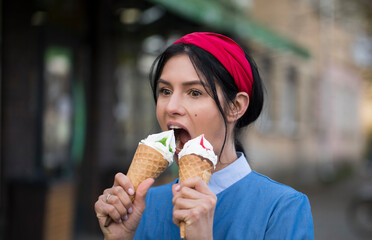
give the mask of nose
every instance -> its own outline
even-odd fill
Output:
[[[176,94],[172,94],[168,99],[168,101],[165,109],[168,115],[169,114],[171,116],[179,115],[183,115],[185,113],[185,109],[183,105],[182,97]]]

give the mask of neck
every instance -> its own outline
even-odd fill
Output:
[[[235,146],[233,142],[231,141],[227,141],[222,153],[218,160],[218,162],[214,171],[215,172],[216,172],[224,168],[233,162],[237,159],[237,156]]]

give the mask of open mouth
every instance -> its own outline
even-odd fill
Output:
[[[178,154],[183,148],[185,143],[191,139],[191,137],[187,130],[179,126],[174,125],[170,125],[168,128],[172,130],[174,130],[175,137],[176,143],[176,152],[177,156]]]

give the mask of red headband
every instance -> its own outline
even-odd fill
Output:
[[[252,71],[249,63],[245,56],[243,49],[235,42],[231,39],[225,36],[218,34],[214,33],[202,32],[196,32],[184,36],[175,42],[173,43],[175,44],[179,43],[192,44],[201,48],[205,50],[211,54],[218,59],[220,63],[224,66],[234,79],[236,85],[240,91],[248,93],[249,96],[251,96],[253,80]]]

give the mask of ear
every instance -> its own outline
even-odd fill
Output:
[[[245,92],[238,92],[236,96],[228,111],[227,118],[227,122],[232,123],[232,122],[236,122],[240,117],[242,117],[248,108],[249,104],[249,95]]]

